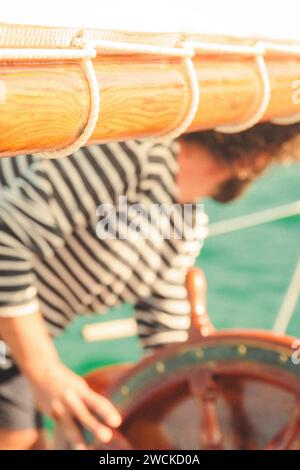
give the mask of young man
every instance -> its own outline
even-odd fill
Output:
[[[11,356],[0,370],[0,448],[33,448],[39,446],[40,416],[36,409],[51,416],[61,423],[74,448],[85,448],[76,421],[91,430],[97,439],[104,442],[111,439],[111,428],[120,425],[120,417],[112,405],[89,389],[83,380],[62,364],[50,338],[61,332],[76,315],[95,311],[102,312],[122,302],[134,303],[141,341],[146,348],[153,348],[167,343],[186,340],[189,323],[189,309],[185,287],[185,273],[193,265],[201,247],[202,235],[191,220],[182,220],[181,204],[190,203],[209,196],[221,201],[228,201],[234,198],[271,163],[298,159],[300,125],[279,127],[268,123],[237,135],[222,135],[213,131],[191,134],[168,146],[138,141],[86,147],[69,158],[51,161],[25,156],[0,160],[0,336],[6,342]],[[129,220],[119,219],[116,236],[109,239],[100,236],[98,223],[99,207],[117,207],[120,196],[126,196],[129,207],[140,203],[149,213],[155,204],[176,205],[172,217],[151,220],[158,237],[151,239],[133,230]],[[163,237],[166,221],[171,229],[171,237]],[[184,223],[183,238],[176,235]],[[125,228],[126,236],[120,237]]]

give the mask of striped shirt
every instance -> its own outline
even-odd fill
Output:
[[[202,235],[193,224],[186,223],[183,240],[174,236],[179,225],[183,223],[182,213],[174,214],[169,223],[172,229],[170,239],[161,236],[164,218],[158,218],[154,228],[160,236],[154,239],[149,239],[131,228],[130,220],[118,222],[117,230],[118,236],[113,239],[99,237],[99,207],[107,205],[116,207],[120,196],[126,196],[129,205],[140,204],[149,209],[158,204],[170,205],[177,202],[177,188],[176,184],[178,144],[161,145],[145,141],[129,141],[85,147],[68,158],[56,160],[42,160],[30,155],[0,159],[0,317],[15,317],[41,311],[53,336],[59,333],[76,315],[95,312],[105,313],[108,309],[124,302],[134,304],[139,334],[145,347],[151,347],[167,343],[186,340],[190,320],[185,281],[186,271],[193,265],[202,245]],[[120,238],[123,223],[129,231],[129,237]]]

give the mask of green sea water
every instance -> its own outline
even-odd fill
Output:
[[[285,294],[300,253],[300,215],[267,224],[214,237],[207,239],[197,262],[205,271],[208,283],[208,310],[216,328],[256,328],[271,329]],[[85,343],[82,338],[82,326],[88,322],[99,322],[132,315],[132,308],[126,305],[109,312],[105,317],[98,315],[86,318],[78,318],[67,330],[64,335],[55,341],[63,359],[67,364],[79,372],[84,373],[101,365],[138,360],[141,354],[141,349],[136,338],[113,341]],[[281,168],[274,168],[261,179],[257,181],[243,198],[233,203],[225,205],[205,200],[205,208],[212,223],[289,203],[300,199],[300,165]],[[300,337],[300,303],[299,301],[288,329],[289,334]]]
[[[214,237],[207,240],[198,262],[206,272],[208,283],[208,306],[211,317],[218,328],[238,327],[271,329],[283,299],[300,254],[300,215],[266,224]],[[255,183],[248,193],[238,201],[224,206],[207,200],[206,209],[212,222],[247,214],[300,200],[300,165],[291,167],[275,168],[263,178]],[[287,332],[300,337],[300,303],[299,301]]]

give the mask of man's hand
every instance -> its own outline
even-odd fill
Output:
[[[52,417],[61,424],[74,448],[83,449],[87,447],[79,428],[78,423],[93,433],[96,440],[102,442],[108,442],[112,436],[112,430],[108,427],[117,427],[121,422],[120,415],[108,400],[92,391],[83,379],[74,373],[62,364],[53,343],[46,330],[42,316],[38,313],[18,317],[0,318],[0,332],[3,339],[7,342],[18,365],[31,384],[40,410],[44,413]]]
[[[118,412],[110,402],[104,397],[94,392],[81,377],[77,375],[62,364],[57,364],[48,371],[45,377],[32,384],[39,409],[44,413],[52,417],[56,422],[60,424],[65,432],[67,437],[75,449],[83,449],[88,448],[79,429],[78,423],[91,432],[97,441],[105,443],[111,440],[112,434],[110,427],[118,427],[121,422],[121,418]]]

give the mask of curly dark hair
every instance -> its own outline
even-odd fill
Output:
[[[271,123],[261,123],[250,129],[240,133],[232,134],[226,134],[218,132],[214,130],[195,132],[181,136],[180,139],[186,142],[197,143],[205,147],[220,161],[227,164],[232,171],[233,176],[218,190],[213,198],[220,202],[227,202],[242,194],[252,181],[258,177],[269,165],[278,163],[283,164],[295,162],[300,162],[300,123],[290,125],[282,126]],[[245,177],[237,176],[236,168],[244,169]]]

